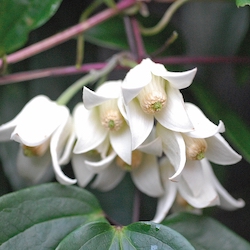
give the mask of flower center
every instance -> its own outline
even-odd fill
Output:
[[[126,171],[131,171],[139,167],[142,161],[143,153],[137,150],[134,150],[132,153],[132,158],[131,165],[130,165],[125,162],[118,156],[116,158],[116,164],[122,169]]]
[[[45,142],[40,145],[32,147],[31,146],[23,145],[22,144],[23,154],[28,157],[33,157],[35,156],[40,157],[44,155],[47,149],[49,144],[49,140]]]
[[[117,99],[112,99],[114,100],[109,100],[100,105],[100,112],[101,124],[106,128],[111,131],[118,131],[122,126],[124,122],[124,119],[121,114],[117,105]]]
[[[164,90],[165,85],[165,81],[162,77],[152,75],[152,79],[150,83],[145,86],[139,93],[137,97],[139,101],[141,107],[144,112],[149,114],[153,114],[162,110],[163,107],[165,106],[167,97],[165,89]]]
[[[186,153],[187,159],[192,160],[201,160],[205,157],[205,153],[207,149],[207,144],[205,140],[206,139],[200,138],[192,138],[187,136],[183,134],[183,136],[186,146]]]

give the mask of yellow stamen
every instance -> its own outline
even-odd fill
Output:
[[[183,134],[183,136],[186,146],[186,153],[187,159],[192,160],[201,160],[205,157],[205,153],[207,149],[207,144],[205,140],[206,139],[200,138],[192,138]]]
[[[131,165],[130,165],[125,162],[118,156],[116,158],[116,164],[122,169],[126,171],[131,171],[139,167],[142,161],[143,154],[141,154],[143,153],[137,150],[136,150],[132,152],[132,158]]]
[[[111,100],[109,100],[100,105],[100,112],[101,124],[106,128],[111,131],[118,131],[122,126],[124,122],[124,119],[121,114],[117,105],[117,100],[115,99]]]
[[[153,114],[162,110],[163,107],[165,106],[167,97],[165,89],[165,81],[162,77],[152,75],[152,79],[150,83],[145,86],[140,92],[137,97],[139,101],[140,105],[144,112],[149,114]]]

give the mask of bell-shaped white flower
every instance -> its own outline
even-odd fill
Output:
[[[188,87],[191,83],[196,73],[196,69],[183,72],[168,72],[163,65],[154,63],[149,59],[144,59],[141,63],[130,70],[127,74],[122,84],[122,92],[132,135],[132,148],[133,150],[139,146],[145,140],[152,130],[154,123],[154,118],[164,127],[176,131],[183,132],[192,131],[193,126],[186,112],[182,95],[179,90]]]
[[[20,143],[20,150],[17,159],[17,168],[21,175],[35,182],[37,182],[45,173],[52,160],[52,163],[57,180],[63,184],[74,184],[76,180],[68,178],[62,171],[59,164],[60,158],[66,144],[67,139],[72,131],[72,119],[67,107],[59,105],[55,102],[51,101],[47,96],[39,95],[29,101],[15,118],[9,122],[0,126],[0,141],[14,140]]]
[[[73,153],[73,149],[75,144],[75,142],[78,138],[82,138],[82,135],[84,135],[84,131],[83,129],[85,125],[85,120],[83,119],[82,112],[87,111],[82,103],[76,105],[73,111],[73,121],[74,127],[73,132],[68,142],[65,150],[66,154],[62,156],[60,163],[63,164],[69,160],[68,158],[69,154],[67,152],[72,152],[71,155],[70,154],[71,159],[72,167],[79,186],[84,187],[89,183],[96,173],[107,167],[110,163],[117,155],[114,151],[109,154],[110,143],[108,137],[100,144],[96,147],[86,152],[77,154]],[[98,162],[100,163],[93,167],[89,167],[88,162]]]
[[[93,183],[92,184],[92,188],[98,189],[102,191],[108,191],[114,188],[122,179],[126,173],[126,172],[130,172],[133,181],[137,188],[142,192],[150,196],[154,197],[158,197],[163,195],[163,189],[160,177],[159,168],[158,163],[157,156],[161,156],[162,152],[161,141],[157,138],[151,140],[151,135],[145,143],[132,152],[132,159],[131,164],[128,164],[122,160],[119,156],[113,154],[114,151],[110,153],[107,157],[100,161],[85,161],[85,163],[92,171],[96,171],[97,175]]]
[[[217,205],[227,210],[234,210],[243,207],[245,204],[243,200],[241,199],[236,200],[228,193],[220,183],[213,172],[212,168],[208,160],[205,158],[200,161],[187,161],[187,162],[182,174],[177,182],[170,181],[169,178],[173,173],[174,169],[169,160],[165,156],[160,163],[161,175],[165,191],[164,195],[159,198],[157,208],[156,214],[153,220],[154,221],[159,223],[163,220],[171,208],[176,198],[178,192],[185,201],[194,208],[201,209],[203,208]]]
[[[198,107],[193,104],[189,103],[185,103],[185,107],[192,123],[194,126],[194,130],[189,132],[183,133],[172,131],[165,128],[161,125],[157,123],[156,129],[158,136],[162,139],[163,145],[163,150],[169,159],[171,163],[175,168],[176,172],[170,179],[173,180],[177,180],[178,176],[182,173],[187,160],[195,161],[199,161],[205,157],[210,161],[222,165],[227,165],[234,164],[241,160],[242,157],[233,150],[227,142],[220,134],[220,133],[225,131],[224,124],[220,121],[218,127],[208,119]]]
[[[77,116],[76,121],[77,123],[82,124],[81,130],[78,134],[77,141],[74,150],[75,155],[85,153],[97,147],[108,137],[111,145],[119,157],[129,164],[131,163],[131,136],[130,129],[125,118],[124,119],[125,114],[122,102],[121,101],[121,81],[109,81],[100,86],[95,92],[88,89],[89,88],[84,87],[83,92],[83,100],[84,104],[78,106],[75,116]]]

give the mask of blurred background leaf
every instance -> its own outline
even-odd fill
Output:
[[[213,250],[217,249],[224,250],[235,250],[233,249],[241,250],[245,250],[250,249],[250,244],[245,240],[215,220],[211,218],[204,216],[186,213],[179,213],[167,217],[162,223],[163,224],[175,230],[184,236],[193,245],[195,249],[200,249]]]

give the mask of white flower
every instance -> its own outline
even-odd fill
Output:
[[[57,103],[52,101],[46,96],[39,95],[29,101],[15,118],[9,122],[0,126],[0,141],[14,140],[20,143],[20,150],[18,154],[17,163],[18,170],[22,176],[32,180],[33,182],[37,182],[45,173],[50,164],[51,160],[54,168],[55,174],[58,181],[63,184],[74,184],[76,180],[68,178],[62,171],[59,165],[60,158],[65,146],[67,140],[72,130],[72,119],[67,107],[58,105]]]
[[[175,174],[169,179],[173,180],[177,180],[179,175],[181,174],[188,159],[194,162],[198,161],[206,157],[210,161],[222,165],[227,165],[234,164],[241,160],[242,157],[234,151],[226,141],[220,134],[220,133],[225,131],[224,124],[220,121],[218,126],[209,121],[199,108],[193,104],[189,103],[185,103],[185,107],[192,123],[194,126],[194,130],[186,133],[181,133],[169,130],[158,124],[156,128],[157,134],[161,139],[163,143],[163,150],[176,170]]]
[[[75,119],[76,125],[79,129],[77,136],[77,141],[74,150],[74,154],[82,154],[96,148],[108,138],[112,147],[115,151],[126,163],[131,164],[131,136],[130,129],[124,117],[125,114],[123,109],[123,105],[120,98],[121,96],[121,81],[109,81],[102,85],[94,92],[85,87],[83,90],[83,99],[84,105],[79,105],[75,115],[77,118]]]
[[[117,154],[113,151],[112,153],[108,155],[110,146],[109,138],[108,137],[100,144],[94,148],[89,151],[82,153],[77,154],[73,153],[72,150],[77,139],[78,138],[82,138],[84,135],[85,119],[81,119],[85,116],[81,115],[85,112],[90,112],[85,109],[83,104],[79,102],[76,106],[73,111],[73,120],[74,128],[66,147],[65,152],[72,152],[70,156],[73,169],[77,182],[79,186],[84,187],[89,183],[96,173],[105,168],[115,158]],[[62,156],[60,163],[63,164],[69,161],[68,156],[70,155],[67,153]],[[100,164],[94,167],[89,167],[87,161],[94,162],[100,161]],[[101,167],[98,166],[101,165]]]
[[[144,59],[140,64],[136,66],[128,72],[122,84],[122,90],[124,101],[132,135],[132,150],[136,149],[147,137],[150,133],[154,124],[154,117],[163,126],[171,130],[182,132],[192,131],[193,126],[185,110],[183,99],[182,95],[179,90],[188,87],[191,83],[196,73],[196,69],[183,72],[168,72],[163,65],[154,63],[149,59]]]
[[[122,179],[126,173],[126,172],[130,172],[133,181],[137,188],[142,192],[150,196],[154,197],[158,197],[163,195],[163,189],[160,177],[157,156],[160,156],[162,154],[161,141],[157,138],[146,143],[138,148],[132,152],[132,159],[131,164],[128,164],[122,160],[119,156],[115,156],[111,153],[108,159],[104,159],[98,162],[84,161],[90,168],[94,169],[98,174],[91,187],[98,189],[102,191],[108,191],[114,188]],[[112,158],[110,157],[112,154]]]
[[[225,190],[216,177],[208,160],[205,158],[200,161],[187,161],[186,165],[183,171],[186,174],[182,174],[177,182],[173,182],[168,179],[174,173],[174,169],[169,160],[165,156],[160,163],[161,175],[165,191],[164,195],[159,198],[157,208],[156,214],[153,220],[154,221],[159,223],[163,220],[171,208],[176,198],[178,192],[185,201],[192,206],[199,209],[203,208],[217,205],[227,210],[234,210],[243,207],[245,204],[243,200],[241,199],[236,200]]]

